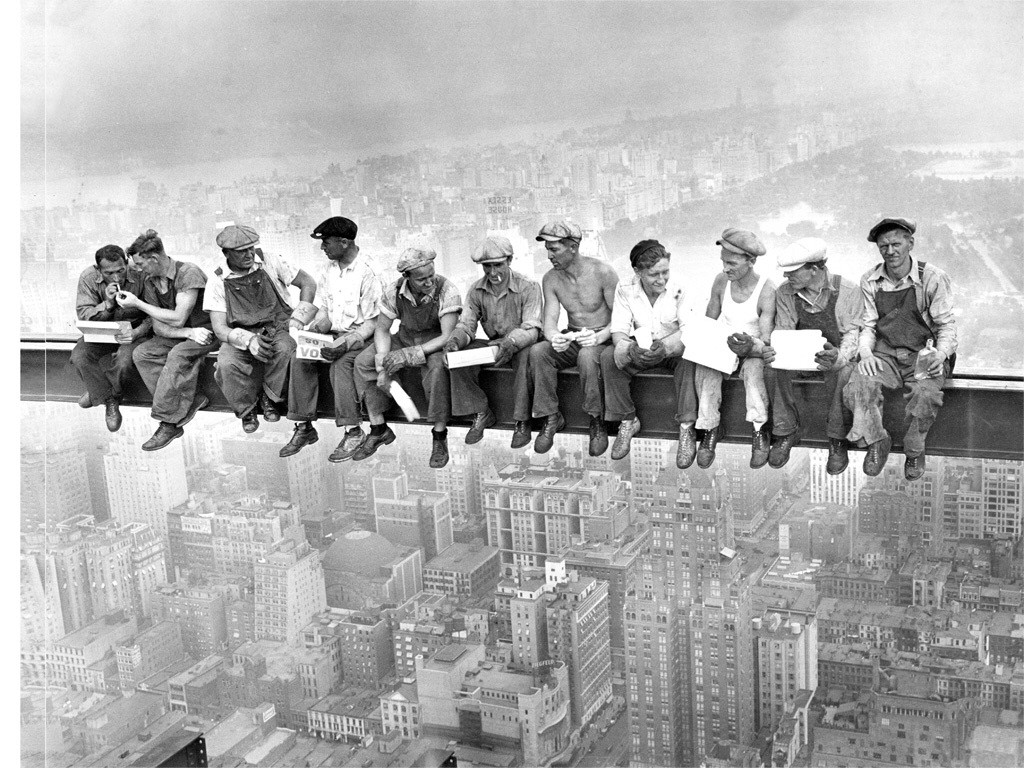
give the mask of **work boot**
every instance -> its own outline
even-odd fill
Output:
[[[830,475],[839,475],[846,469],[849,463],[847,442],[843,439],[838,439],[830,438],[829,441],[828,457],[826,467],[826,472]]]
[[[468,431],[465,438],[465,443],[470,445],[478,443],[482,438],[485,429],[492,426],[496,423],[496,418],[489,407],[483,412],[476,414],[472,425]]]
[[[90,395],[87,390],[80,398],[78,402],[79,407],[86,409],[91,408],[93,404],[92,403]]]
[[[914,481],[918,479],[922,476],[925,469],[925,455],[923,452],[917,456],[905,455],[904,474],[906,480],[910,481]]]
[[[331,463],[339,463],[351,459],[358,448],[362,445],[366,438],[366,434],[357,426],[349,428],[346,432],[345,436],[328,458]]]
[[[639,419],[635,417],[633,419],[620,421],[618,432],[612,447],[611,458],[614,460],[620,460],[629,454],[631,446],[631,441],[634,436],[639,433],[641,426]]]
[[[264,417],[267,422],[276,422],[280,420],[280,414],[274,401],[264,392],[261,396],[259,407],[262,412]]]
[[[676,459],[676,466],[681,469],[688,469],[693,463],[697,453],[696,432],[695,428],[691,425],[684,426],[680,424],[679,431],[679,441]]]
[[[717,445],[720,435],[720,425],[713,428],[705,430],[696,456],[698,466],[703,469],[707,469],[713,462],[715,458]]]
[[[560,412],[556,413],[546,417],[544,424],[534,443],[534,451],[541,454],[547,453],[553,445],[554,435],[565,427],[565,421]]]
[[[768,457],[768,462],[771,467],[776,469],[781,468],[787,463],[790,457],[791,450],[800,443],[802,436],[802,430],[798,428],[797,430],[788,435],[778,437],[771,446]]]
[[[449,458],[449,454],[447,442],[447,428],[443,432],[439,432],[432,430],[432,448],[429,463],[430,467],[436,469],[442,468],[447,465]]]
[[[755,469],[763,467],[767,462],[769,457],[770,437],[768,424],[764,424],[760,429],[754,429],[752,436],[752,452],[749,466]]]
[[[297,454],[304,446],[313,444],[318,441],[318,433],[309,421],[303,421],[296,424],[291,439],[279,450],[279,456],[285,458]]]
[[[105,420],[107,428],[111,432],[117,432],[120,428],[122,424],[122,416],[119,409],[119,403],[117,399],[113,398],[108,398],[105,403]]]
[[[891,439],[887,434],[883,439],[872,443],[868,448],[864,461],[863,470],[866,475],[874,477],[879,475],[885,466],[891,447]]]
[[[385,425],[384,431],[379,434],[370,433],[356,450],[352,457],[352,461],[359,461],[364,460],[375,453],[381,445],[387,445],[393,442],[397,437],[390,427]]]
[[[529,444],[532,436],[530,424],[529,420],[516,421],[511,443],[510,447],[515,449],[524,447]]]
[[[194,417],[198,411],[206,407],[209,403],[209,398],[202,394],[197,393],[193,400],[192,404],[185,416],[177,425],[179,427],[183,427],[189,423]]]
[[[184,431],[182,427],[166,422],[161,422],[154,435],[141,446],[143,451],[155,451],[165,447],[173,440],[183,435]]]
[[[605,423],[602,417],[598,416],[591,416],[589,428],[589,455],[593,457],[602,456],[607,449],[609,442]]]
[[[243,430],[246,434],[251,434],[257,431],[259,427],[258,417],[255,408],[243,416],[241,418]]]

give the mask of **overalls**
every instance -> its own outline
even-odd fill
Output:
[[[275,404],[284,400],[284,388],[288,378],[289,365],[297,345],[288,332],[291,309],[285,304],[273,283],[273,278],[261,267],[243,276],[224,280],[226,323],[231,328],[242,328],[263,336],[272,346],[271,358],[265,363],[258,360],[248,351],[225,344],[219,352],[215,378],[236,415],[241,418],[258,405],[261,388]]]
[[[400,281],[397,286],[395,304],[400,325],[398,333],[391,336],[391,351],[422,344],[442,335],[438,304],[447,279],[439,277],[431,294],[420,298],[418,303],[412,302],[401,293],[406,281]],[[427,355],[425,366],[404,368],[397,373],[403,387],[413,377],[418,377],[427,399],[427,420],[434,422],[447,422],[451,415],[451,399],[449,373],[444,364],[444,353],[440,351]],[[371,345],[365,348],[355,360],[357,392],[365,401],[368,413],[383,414],[389,406],[390,397],[376,385],[378,373],[374,362],[375,346]]]
[[[771,394],[773,433],[777,438],[795,433],[799,427],[798,409],[793,391],[791,371],[765,366],[765,373],[768,389]],[[818,372],[824,379],[830,409],[826,421],[826,434],[831,439],[842,439],[846,437],[852,423],[852,415],[843,402],[843,390],[853,370],[853,363],[848,363],[840,369]],[[829,344],[837,348],[841,346],[842,336],[836,316],[836,308],[841,280],[841,275],[831,275],[830,297],[826,307],[823,311],[815,313],[807,311],[805,303],[799,297],[795,297],[797,312],[796,330],[819,330]]]
[[[165,423],[176,424],[185,418],[196,397],[200,370],[202,360],[208,353],[217,349],[220,343],[214,335],[210,344],[202,345],[191,340],[155,336],[136,348],[133,355],[136,367],[153,396],[152,418]],[[204,289],[199,289],[195,304],[185,324],[187,328],[211,328],[209,313],[202,309]],[[162,291],[153,283],[156,293],[156,306],[174,310],[178,293],[174,280],[170,280],[167,291]],[[176,277],[180,272],[184,264],[176,260]]]
[[[905,388],[905,426],[904,451],[907,456],[918,456],[924,452],[926,435],[937,415],[943,401],[942,387],[951,369],[951,361],[946,361],[942,372],[936,377],[917,381],[914,376],[917,355],[934,336],[917,307],[916,287],[912,285],[900,291],[875,292],[875,301],[878,312],[877,333],[874,354],[881,365],[881,372],[874,376],[854,373],[844,393],[845,401],[854,411],[853,425],[848,437],[851,441],[862,440],[868,445],[883,439],[887,434],[882,424],[883,395],[882,387],[889,389]],[[918,274],[923,283],[924,262],[918,262]]]

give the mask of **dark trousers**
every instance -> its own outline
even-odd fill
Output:
[[[215,379],[236,416],[240,418],[246,415],[257,406],[261,393],[265,392],[273,402],[281,402],[284,398],[284,387],[288,380],[289,367],[296,348],[296,343],[285,328],[276,328],[268,340],[272,347],[268,362],[259,361],[247,350],[240,350],[226,343],[220,349],[215,371]]]
[[[82,378],[93,404],[97,405],[111,398],[120,401],[123,388],[134,366],[133,355],[136,348],[143,343],[145,339],[138,339],[128,344],[87,343],[83,339],[79,339],[71,353],[71,362]]]
[[[480,413],[489,408],[486,395],[479,385],[479,374],[482,366],[469,366],[461,368],[449,369],[452,393],[452,414],[458,416]],[[530,347],[526,347],[515,354],[509,363],[514,370],[513,391],[513,418],[517,421],[525,421],[531,418],[530,403],[532,391],[532,382],[529,369]],[[463,349],[474,349],[486,347],[487,342],[475,339]]]
[[[427,399],[428,408],[426,418],[432,422],[447,422],[451,415],[451,396],[449,372],[444,363],[444,353],[439,351],[426,356],[426,365],[404,368],[399,371],[395,377],[408,393],[407,382],[419,380]],[[377,386],[377,372],[374,360],[376,345],[370,344],[357,355],[355,362],[355,381],[358,396],[365,401],[366,408],[370,414],[384,414],[391,403],[391,397]],[[396,336],[392,334],[392,352],[403,347]]]
[[[175,339],[156,336],[141,344],[134,350],[133,357],[136,367],[153,396],[152,418],[175,425],[184,418],[196,397],[200,366],[204,357],[219,347],[220,343],[215,336],[209,345],[200,345],[190,339]]]
[[[769,394],[772,410],[772,434],[778,437],[787,436],[797,431],[800,425],[799,416],[799,406],[796,401],[792,383],[793,371],[775,369],[767,364],[764,369],[766,387]],[[826,422],[826,434],[829,439],[844,439],[851,428],[854,414],[843,403],[843,391],[855,368],[855,364],[849,363],[841,368],[817,373],[802,373],[823,379],[829,406]]]
[[[544,340],[530,347],[530,364],[534,385],[533,416],[539,418],[552,415],[559,410],[557,390],[558,372],[576,364],[583,391],[583,411],[592,416],[603,417],[604,410],[601,371],[601,355],[608,344],[582,347],[574,340],[564,352],[556,352],[549,341]]]
[[[630,388],[634,376],[642,370],[672,372],[677,405],[675,419],[678,424],[695,422],[697,418],[697,400],[694,380],[695,364],[679,357],[667,358],[659,364],[646,368],[638,369],[631,364],[625,370],[618,368],[614,360],[614,346],[606,346],[601,356],[601,363],[604,386],[605,408],[605,418],[609,421],[617,421],[630,420],[636,417],[636,411]]]
[[[293,359],[291,366],[287,418],[294,421],[315,421],[317,417],[317,405],[319,393],[319,374],[324,365],[329,365],[329,375],[333,395],[336,425],[350,427],[359,425],[361,420],[360,405],[354,378],[355,361],[366,342],[359,342],[358,346],[328,364],[315,361]]]
[[[907,456],[917,456],[924,452],[927,433],[934,422],[943,401],[942,387],[949,372],[948,360],[940,377],[916,380],[914,374],[917,353],[898,349],[895,355],[876,351],[875,356],[881,364],[881,374],[870,376],[854,371],[844,391],[845,404],[853,410],[853,424],[847,437],[852,443],[862,439],[867,446],[887,436],[882,419],[884,400],[882,388],[891,389],[903,388],[906,401],[904,451]]]

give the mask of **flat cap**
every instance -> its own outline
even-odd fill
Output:
[[[578,243],[582,241],[582,231],[580,227],[572,222],[562,220],[560,221],[550,222],[544,225],[535,239],[538,241],[546,241],[551,242],[566,239],[573,240]]]
[[[400,273],[404,274],[433,262],[436,258],[436,251],[429,249],[407,248],[402,254],[396,268]]]
[[[334,216],[327,219],[319,224],[310,236],[315,239],[321,239],[329,237],[339,237],[349,239],[353,239],[357,236],[358,227],[354,222],[347,218],[338,216]]]
[[[916,230],[916,224],[914,221],[898,217],[886,217],[873,226],[870,231],[867,238],[871,242],[877,242],[877,238],[884,232],[894,228],[899,228],[913,235]]]
[[[729,228],[723,231],[720,239],[715,242],[719,245],[731,252],[743,255],[756,257],[766,254],[766,248],[758,237],[753,232],[733,228]]]
[[[826,260],[827,245],[823,239],[810,237],[798,240],[785,248],[777,257],[778,267],[784,271],[792,271],[808,263],[821,262]]]
[[[259,237],[256,231],[251,227],[244,225],[229,225],[222,230],[216,237],[216,243],[221,249],[240,250],[253,247],[259,244]]]
[[[472,260],[476,263],[501,262],[508,258],[513,256],[513,247],[508,238],[501,236],[488,236],[482,243],[477,246],[472,255]]]

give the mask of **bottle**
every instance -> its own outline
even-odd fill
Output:
[[[927,341],[926,347],[919,352],[916,360],[914,377],[918,380],[923,380],[933,377],[929,372],[929,368],[937,353],[934,347],[934,341],[930,337]]]

